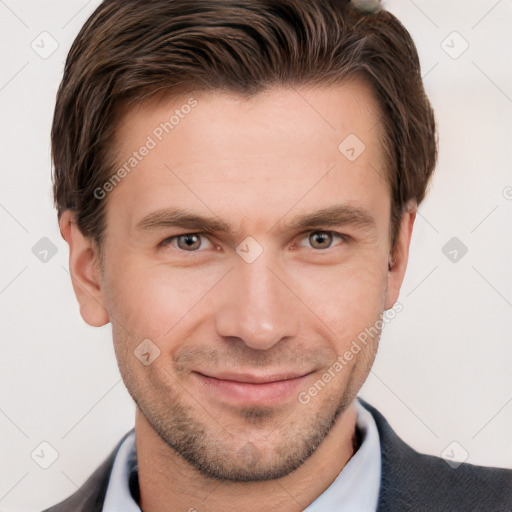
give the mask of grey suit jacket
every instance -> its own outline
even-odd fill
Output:
[[[381,413],[360,398],[361,403],[372,415],[375,420],[380,437],[382,461],[380,487],[377,512],[512,512],[512,470],[494,468],[463,464],[454,469],[441,458],[419,453],[410,447],[397,436]],[[128,432],[108,457],[75,494],[43,512],[101,512],[111,471],[119,446],[130,432]]]

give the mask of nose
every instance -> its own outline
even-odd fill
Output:
[[[250,264],[238,257],[233,269],[224,284],[222,291],[223,299],[215,317],[217,331],[220,336],[240,339],[249,347],[260,350],[268,350],[285,338],[297,336],[299,329],[300,316],[301,312],[299,308],[300,304],[288,287],[282,271],[270,259],[265,252]]]

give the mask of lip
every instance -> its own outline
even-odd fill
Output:
[[[304,382],[311,373],[284,372],[280,373],[260,375],[244,373],[221,373],[214,375],[207,375],[200,372],[193,372],[194,376],[198,379],[204,391],[212,395],[219,400],[240,405],[271,405],[281,403],[297,395],[298,390],[304,386]]]
[[[242,383],[255,384],[265,384],[282,381],[291,380],[303,377],[311,372],[302,373],[294,372],[280,372],[282,373],[269,375],[267,374],[258,375],[246,373],[221,373],[214,375],[210,375],[203,373],[204,377],[213,378],[219,380]]]

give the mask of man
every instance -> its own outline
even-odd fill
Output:
[[[423,88],[416,49],[407,31],[389,12],[340,0],[218,1],[155,0],[149,2],[113,0],[102,3],[86,23],[71,48],[58,96],[52,132],[55,195],[61,232],[70,246],[70,272],[83,319],[93,327],[112,323],[114,347],[121,375],[137,406],[135,426],[77,493],[49,510],[57,511],[322,511],[427,511],[512,510],[512,471],[463,464],[454,469],[441,459],[417,453],[400,440],[377,410],[356,396],[373,365],[385,316],[395,309],[406,268],[415,215],[437,161],[434,115]]]

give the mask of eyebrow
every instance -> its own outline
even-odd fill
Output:
[[[174,208],[158,210],[145,216],[137,225],[137,230],[146,231],[169,227],[178,227],[209,232],[233,232],[232,227],[228,224],[219,219],[212,216],[204,216],[196,214],[187,210]]]
[[[355,206],[342,204],[324,208],[310,213],[297,215],[282,223],[284,230],[297,231],[325,227],[348,225],[368,230],[376,230],[376,219],[366,210]],[[171,208],[158,210],[147,215],[137,223],[136,230],[141,231],[148,231],[172,227],[177,227],[210,233],[235,233],[234,227],[215,216],[203,216],[184,209]],[[269,231],[273,230],[279,222],[278,220]]]
[[[286,225],[288,229],[295,230],[303,230],[323,226],[330,227],[348,225],[370,230],[375,230],[377,226],[375,218],[366,210],[362,208],[343,204],[325,208],[305,215],[298,215],[292,218]]]

